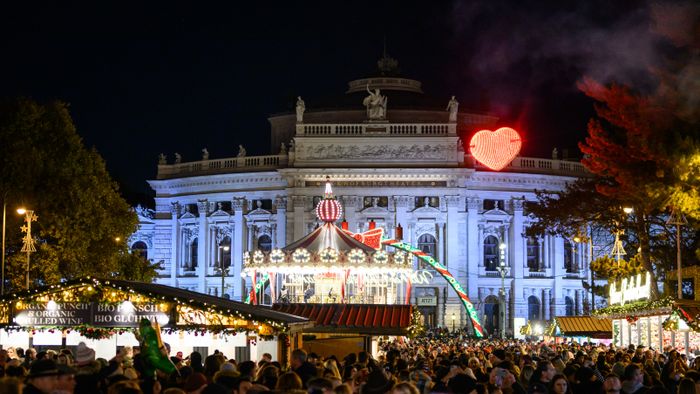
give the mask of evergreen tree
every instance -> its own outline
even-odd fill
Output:
[[[31,254],[30,277],[33,284],[50,284],[65,279],[88,275],[103,277],[112,277],[133,271],[131,265],[139,263],[137,256],[129,257],[125,241],[135,230],[137,225],[137,216],[119,194],[117,185],[110,178],[102,158],[94,149],[86,149],[72,122],[67,104],[57,101],[42,105],[28,99],[0,101],[0,192],[8,205],[7,242],[7,276],[15,289],[24,287],[26,255],[21,252],[20,216],[13,214],[14,208],[22,204],[38,214],[38,221],[34,223],[32,233],[37,241],[37,252]],[[141,275],[140,279],[149,279]]]

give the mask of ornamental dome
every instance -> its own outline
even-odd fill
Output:
[[[328,177],[327,180],[323,199],[316,205],[316,215],[322,222],[331,223],[338,221],[342,216],[342,205],[337,201],[333,195],[331,184]]]

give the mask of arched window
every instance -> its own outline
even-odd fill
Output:
[[[190,245],[189,252],[189,261],[188,270],[193,271],[195,270],[198,265],[198,239],[196,238],[194,239],[193,239]]]
[[[484,253],[483,258],[484,264],[486,271],[495,271],[499,264],[499,250],[498,248],[499,244],[498,239],[494,236],[489,236],[485,238],[483,248],[484,246]]]
[[[530,271],[539,271],[541,267],[540,263],[539,242],[536,237],[527,237],[527,265]]]
[[[532,321],[535,320],[539,320],[541,319],[540,314],[540,303],[539,299],[535,296],[531,296],[529,297],[528,298],[528,319]]]
[[[429,234],[422,234],[418,239],[418,248],[425,253],[437,260],[437,242],[435,237]],[[424,262],[420,259],[418,259],[418,269],[422,269],[433,270],[433,267]]]
[[[258,250],[265,252],[267,252],[271,251],[272,247],[272,241],[269,235],[264,234],[258,238],[257,245],[258,243]]]
[[[565,298],[565,315],[568,316],[574,316],[574,302],[571,297],[567,296]]]
[[[574,268],[573,249],[572,243],[568,240],[564,240],[564,267],[566,272],[574,272]]]
[[[229,236],[224,237],[219,245],[219,255],[218,257],[220,264],[223,263],[223,268],[227,268],[231,266],[231,240]]]
[[[147,260],[148,249],[147,244],[141,241],[139,241],[134,243],[131,247],[131,253],[143,259],[143,260]]]

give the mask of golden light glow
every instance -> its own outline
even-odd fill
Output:
[[[28,211],[24,208],[18,208],[17,211],[18,214],[23,215]]]

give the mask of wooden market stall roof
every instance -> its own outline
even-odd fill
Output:
[[[602,339],[612,339],[612,320],[607,318],[599,318],[587,316],[566,316],[564,317],[555,317],[550,332],[556,334],[563,336],[580,337],[588,337]]]
[[[0,297],[0,303],[6,303],[29,299],[45,294],[49,294],[83,286],[106,287],[124,291],[129,291],[147,297],[168,302],[176,302],[197,309],[214,311],[218,313],[240,316],[248,320],[257,321],[267,320],[287,325],[309,325],[309,319],[291,314],[273,310],[267,307],[257,306],[178,288],[160,284],[114,279],[102,279],[87,277],[63,282],[57,285],[44,286],[7,294]]]
[[[272,306],[274,310],[308,318],[315,323],[313,327],[304,331],[313,332],[326,332],[349,333],[384,335],[405,335],[411,323],[412,313],[412,305],[347,304],[293,304],[276,304]]]

